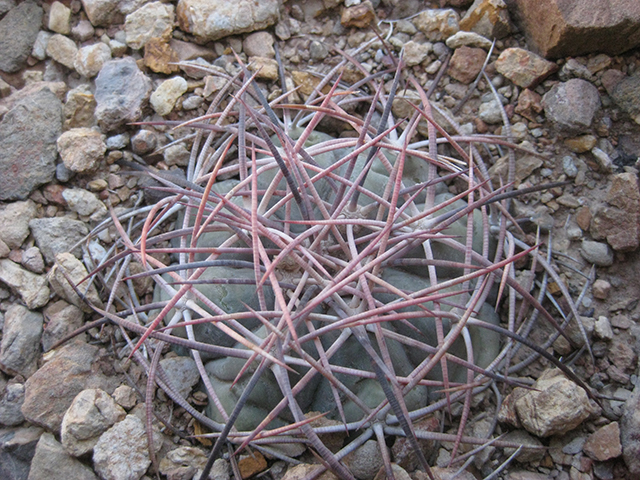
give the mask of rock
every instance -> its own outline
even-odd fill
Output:
[[[637,75],[621,78],[607,89],[615,103],[633,119],[638,124],[640,124],[640,75]],[[604,83],[604,75],[603,77],[603,85]]]
[[[596,337],[606,341],[609,341],[613,339],[613,332],[608,318],[604,316],[599,316],[595,323],[594,330]]]
[[[563,434],[575,428],[598,410],[590,401],[585,391],[567,378],[556,368],[543,373],[533,386],[534,390],[528,391],[515,401],[515,407],[519,421],[526,430],[539,437],[546,437],[558,434]]]
[[[112,397],[100,389],[87,389],[80,392],[74,399],[63,418],[61,426],[61,441],[67,451],[73,456],[78,457],[92,451],[100,436],[108,429],[116,423],[124,419],[126,415],[125,411],[115,403]]]
[[[37,247],[30,247],[22,252],[21,264],[30,271],[34,273],[39,274],[43,272],[45,267],[44,260],[40,251]]]
[[[119,3],[117,0],[82,0],[85,13],[93,26],[107,26],[114,24],[122,23],[122,15],[118,9]]]
[[[111,50],[106,44],[99,42],[92,45],[85,46],[79,49],[74,62],[74,68],[79,74],[87,78],[91,78],[98,75],[105,62],[111,60]]]
[[[62,194],[70,210],[77,212],[80,216],[90,216],[90,220],[95,221],[103,219],[107,214],[107,207],[98,199],[96,195],[86,190],[75,188],[68,188],[63,191]]]
[[[156,73],[163,73],[168,75],[179,70],[178,65],[171,65],[171,63],[175,63],[179,61],[178,55],[165,40],[152,38],[144,44],[144,65]]]
[[[566,139],[564,143],[572,152],[579,153],[584,153],[593,149],[596,145],[597,140],[596,137],[590,134],[587,134],[576,137]]]
[[[135,389],[126,385],[121,385],[117,387],[113,393],[113,397],[116,403],[125,409],[129,410],[135,406],[137,402],[137,397]]]
[[[208,61],[213,61],[218,57],[215,52],[215,50],[204,47],[190,42],[185,42],[172,38],[169,43],[172,50],[175,51],[178,56],[180,62],[201,58]]]
[[[157,137],[154,131],[144,129],[140,129],[131,139],[131,146],[134,152],[139,155],[143,155],[153,151],[157,145]]]
[[[133,415],[127,415],[125,419],[117,423],[103,434],[94,447],[93,454],[94,469],[104,480],[137,480],[141,478],[151,463],[147,446],[147,437],[144,425],[140,419]],[[159,448],[162,443],[156,438],[155,446]]]
[[[24,400],[24,396],[25,388],[23,383],[12,383],[7,385],[3,396],[0,402],[0,425],[9,426],[16,426],[20,424],[25,420],[20,410]]]
[[[249,57],[257,56],[258,57],[275,58],[274,41],[273,37],[269,32],[263,31],[259,32],[256,32],[249,35],[245,38],[242,44],[244,53]]]
[[[611,343],[609,347],[609,359],[612,363],[623,371],[627,370],[631,371],[635,370],[637,360],[637,356],[633,348],[624,341],[616,337]]]
[[[466,471],[458,472],[459,468],[451,467],[453,468],[444,468],[435,466],[437,467],[432,467],[432,472],[436,479],[443,480],[475,480],[476,478],[474,475]]]
[[[553,122],[560,129],[569,133],[580,133],[590,128],[594,115],[600,107],[600,98],[597,88],[589,82],[579,79],[574,79],[555,85],[543,97],[542,102],[547,119]]]
[[[48,302],[50,292],[45,277],[41,275],[37,275],[24,269],[19,265],[9,259],[0,259],[0,281],[18,292],[24,302],[29,309],[35,309],[44,306]]]
[[[55,34],[48,40],[46,51],[47,55],[59,63],[70,69],[74,69],[74,64],[78,51],[77,47],[74,41],[63,35]]]
[[[4,480],[27,480],[31,464],[39,438],[42,434],[42,429],[34,426],[11,429],[0,429],[0,477]]]
[[[0,21],[0,70],[10,73],[16,72],[22,68],[32,50],[35,40],[42,25],[43,9],[35,2],[27,1],[21,3],[10,10]]]
[[[126,16],[125,26],[126,42],[128,46],[134,50],[142,48],[147,42],[153,38],[167,41],[171,36],[175,19],[174,7],[175,6],[157,1],[156,2],[148,3]]]
[[[405,65],[409,67],[418,65],[428,58],[429,53],[432,49],[432,44],[428,43],[421,43],[411,40],[404,44],[403,58]]]
[[[473,32],[463,31],[461,30],[447,39],[445,43],[449,48],[454,49],[464,46],[476,48],[481,48],[486,50],[490,49],[492,42],[483,36]]]
[[[21,410],[27,421],[45,428],[55,433],[59,432],[63,417],[76,395],[83,390],[90,388],[101,388],[107,391],[111,390],[111,382],[105,376],[98,372],[99,367],[96,363],[98,352],[97,347],[77,341],[65,345],[55,352],[41,368],[25,382],[25,399]]]
[[[187,166],[190,158],[190,151],[182,144],[177,144],[171,146],[164,150],[163,155],[165,163],[169,166],[175,165],[185,167]]]
[[[263,455],[258,451],[253,450],[247,455],[242,455],[238,461],[238,468],[242,479],[247,479],[267,469],[267,462]]]
[[[104,142],[104,136],[98,131],[88,128],[83,127],[69,130],[65,132],[58,138],[57,143],[58,150],[66,168],[74,172],[88,172],[96,169],[103,158],[106,151],[106,146]]]
[[[171,380],[171,384],[174,388],[183,398],[187,398],[192,389],[200,381],[200,375],[195,362],[191,357],[172,357],[161,360],[159,363],[167,376]]]
[[[16,6],[16,0],[0,0],[0,15],[3,15]]]
[[[520,463],[537,463],[545,456],[545,449],[541,441],[522,430],[515,430],[504,435],[503,440],[506,442],[511,442],[524,447],[516,457],[516,460]],[[505,448],[504,454],[509,456],[515,452],[516,448]]]
[[[582,257],[589,262],[597,266],[601,266],[603,267],[612,265],[614,257],[613,253],[607,244],[583,239],[580,251]]]
[[[77,307],[62,300],[56,302],[47,306],[43,313],[46,321],[42,338],[42,347],[45,352],[49,351],[53,345],[82,326],[84,318],[82,310]]]
[[[509,6],[527,41],[538,53],[547,58],[554,58],[583,55],[594,52],[602,52],[611,55],[617,55],[640,44],[640,4],[634,0],[612,0],[604,6],[599,0],[544,0],[532,2],[527,0],[507,0]]]
[[[511,33],[511,23],[506,3],[502,0],[475,0],[464,16],[460,21],[460,27],[462,30],[473,31],[487,38],[493,38],[500,39],[505,37]]]
[[[56,480],[60,479],[89,480],[98,480],[92,470],[79,461],[70,456],[62,445],[55,438],[51,433],[44,432],[37,444],[29,473],[28,480]]]
[[[203,104],[204,100],[201,96],[197,95],[191,95],[184,99],[182,103],[182,110],[193,110],[199,107]]]
[[[536,121],[536,116],[543,111],[542,103],[542,97],[537,93],[527,88],[525,88],[520,94],[518,98],[518,103],[514,110],[518,114],[532,121]]]
[[[6,312],[2,340],[0,346],[0,368],[5,372],[11,375],[21,375],[26,378],[32,375],[38,368],[37,362],[40,351],[40,343],[43,327],[43,317],[41,313],[31,311],[21,305],[13,305]]]
[[[10,203],[0,206],[0,224],[2,227],[0,230],[0,239],[6,243],[6,245],[12,249],[18,249],[22,244],[29,234],[29,227],[28,222],[37,216],[36,204],[30,200]]]
[[[547,61],[531,52],[520,48],[506,48],[500,55],[496,61],[495,66],[497,71],[518,86],[524,88],[533,88],[539,83],[558,69],[558,67],[555,63]]]
[[[278,66],[276,60],[274,59],[262,57],[250,57],[249,60],[250,61],[249,68],[250,71],[257,71],[258,73],[256,78],[265,80],[274,81],[279,78],[278,70]]]
[[[398,480],[412,480],[412,477],[408,474],[406,470],[400,466],[394,463],[391,463],[391,469],[395,479]],[[374,480],[383,480],[387,479],[386,471],[383,466],[379,471]]]
[[[602,300],[606,300],[608,298],[611,288],[611,284],[605,280],[599,279],[594,282],[592,289],[594,298]]]
[[[457,33],[460,29],[459,24],[459,17],[455,10],[449,9],[429,9],[421,12],[411,20],[417,29],[424,33],[429,41],[442,41]]]
[[[71,33],[74,38],[79,41],[83,42],[89,39],[94,36],[95,30],[92,25],[89,21],[85,19],[81,19],[77,24],[77,25],[72,28]]]
[[[640,475],[640,386],[636,386],[633,391],[632,395],[626,401],[624,407],[624,412],[619,424],[620,432],[620,442],[622,446],[624,460],[629,471],[633,475]]]
[[[581,78],[590,82],[595,81],[595,78],[584,64],[577,61],[576,59],[570,58],[564,64],[558,74],[559,80],[566,81],[572,78]]]
[[[466,46],[462,46],[456,49],[450,61],[448,74],[453,78],[464,84],[469,84],[474,81],[481,70],[487,55],[487,54],[482,48],[471,48]]]
[[[490,102],[481,103],[478,112],[478,118],[484,122],[488,124],[497,124],[502,122],[502,111],[499,103],[495,100],[488,101]]]
[[[53,218],[42,218],[31,220],[29,224],[37,245],[40,249],[48,263],[54,263],[56,254],[60,253],[67,252],[73,249],[72,253],[79,258],[81,254],[81,247],[75,247],[88,233],[88,227],[82,222],[64,217],[55,217]]]
[[[44,60],[46,57],[46,50],[49,39],[54,35],[50,32],[40,30],[33,45],[31,55],[38,60]]]
[[[67,278],[76,285],[79,290],[83,293],[85,299],[93,305],[103,306],[94,284],[87,281],[80,283],[87,277],[88,273],[83,263],[71,254],[72,253],[59,253],[55,255],[55,264],[48,274],[48,278],[52,289],[62,298],[75,305],[86,313],[90,313],[92,310],[78,295],[75,291],[69,284]],[[66,272],[66,276],[62,273]]]
[[[64,106],[64,115],[65,119],[64,124],[65,130],[83,127],[90,127],[96,124],[94,115],[96,104],[95,98],[88,87],[84,85],[80,85],[74,89],[67,91],[66,102]]]
[[[597,461],[602,462],[610,459],[619,457],[622,453],[622,446],[620,442],[620,430],[618,422],[613,422],[600,428],[588,437],[584,445],[583,450],[588,456]]]
[[[187,82],[183,77],[174,77],[161,83],[159,87],[151,94],[150,101],[151,106],[159,115],[164,116],[169,114],[173,109],[178,98],[187,91],[188,87]]]
[[[70,25],[71,10],[62,3],[55,1],[51,6],[49,13],[48,25],[48,29],[65,36],[71,32]]]
[[[202,42],[220,39],[229,35],[234,35],[264,29],[276,23],[279,17],[279,0],[265,0],[258,2],[251,0],[239,0],[231,3],[226,0],[179,0],[177,8],[177,18],[181,29],[196,36]]]
[[[47,87],[18,99],[10,110],[4,115],[0,124],[0,137],[4,140],[0,151],[0,169],[3,173],[0,177],[0,200],[26,199],[36,187],[52,180],[55,173],[55,163],[57,156],[56,141],[62,130],[62,103]]]
[[[383,465],[382,457],[378,443],[374,440],[369,440],[344,458],[343,462],[356,478],[363,480],[371,480],[375,477],[379,470]]]
[[[341,25],[345,27],[365,28],[368,27],[375,18],[375,12],[371,3],[369,0],[365,0],[357,5],[348,6],[342,10],[341,21]]]
[[[207,456],[202,450],[192,447],[186,447],[182,446],[168,452],[166,456],[161,459],[159,463],[159,468],[160,472],[168,477],[175,476],[180,472],[182,478],[193,478],[198,470],[203,470],[207,462]],[[214,475],[210,475],[210,478],[219,478]]]
[[[128,122],[136,121],[141,117],[143,108],[152,88],[150,79],[140,71],[134,59],[128,57],[120,60],[114,60],[106,62],[95,80],[95,98],[97,105],[95,115],[103,131],[111,131]]]

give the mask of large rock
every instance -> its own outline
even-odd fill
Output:
[[[47,322],[42,337],[42,347],[45,352],[49,351],[53,345],[82,326],[84,315],[81,309],[62,300],[50,304],[45,308],[44,313]]]
[[[9,259],[0,259],[0,281],[17,291],[28,308],[33,309],[39,308],[43,306],[48,302],[50,293],[45,276],[35,274],[21,267],[21,266]]]
[[[263,0],[259,2],[252,0],[239,0],[232,2],[225,0],[180,0],[177,7],[177,17],[181,29],[196,36],[202,42],[219,39],[231,35],[260,30],[275,24],[279,17],[279,0]]]
[[[68,479],[81,480],[97,480],[96,475],[89,468],[66,452],[64,447],[59,443],[51,433],[45,432],[40,438],[37,444],[29,473],[28,480],[64,480]]]
[[[582,133],[588,131],[595,115],[601,104],[598,90],[593,84],[581,79],[573,79],[554,85],[543,97],[542,102],[547,119],[551,121],[560,129],[568,133]]]
[[[174,9],[173,5],[160,2],[153,2],[144,5],[140,8],[126,17],[125,25],[126,43],[132,49],[137,50],[145,46],[146,43],[153,38],[167,41],[171,36],[175,19]]]
[[[96,89],[95,98],[97,105],[95,115],[104,132],[113,130],[126,123],[138,120],[142,115],[142,110],[146,103],[151,92],[152,87],[150,79],[139,69],[134,59],[129,56],[123,59],[106,62],[95,80]]]
[[[2,142],[0,153],[0,200],[26,199],[36,187],[52,180],[55,173],[55,163],[57,155],[56,140],[62,131],[62,103],[48,88],[41,88],[35,92],[17,100],[11,109],[4,116],[0,125],[0,138]]]
[[[31,52],[42,23],[43,12],[42,8],[32,1],[27,1],[11,9],[0,21],[0,70],[11,73],[16,72],[21,68]]]
[[[41,313],[31,311],[21,305],[13,305],[6,311],[2,340],[0,347],[0,369],[12,375],[21,375],[27,378],[37,371],[37,361],[40,350],[40,342],[43,329],[43,317]]]
[[[622,78],[607,89],[608,92],[616,104],[623,110],[638,124],[640,124],[640,75],[637,74],[632,76]]]
[[[568,56],[577,56],[595,52],[602,52],[615,55],[640,45],[640,3],[636,0],[609,0],[605,2],[601,0],[506,0],[517,22],[524,33],[529,45],[538,53],[548,58],[556,58]]]
[[[459,17],[456,11],[452,9],[428,9],[421,12],[411,20],[417,29],[424,33],[428,40],[433,41],[442,41],[457,33],[460,29],[459,22]]]
[[[42,429],[31,425],[30,427],[0,430],[0,477],[4,480],[27,480],[32,460],[34,456],[37,444],[42,433]]]

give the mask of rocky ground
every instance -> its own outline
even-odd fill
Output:
[[[271,99],[280,94],[274,44],[278,46],[290,80],[304,96],[322,73],[369,40],[374,41],[358,58],[370,73],[389,67],[389,59],[371,28],[377,26],[397,55],[403,49],[406,68],[460,124],[462,132],[503,135],[542,155],[517,154],[516,189],[567,179],[568,185],[519,197],[514,203],[514,217],[553,233],[551,243],[560,275],[575,298],[592,343],[595,365],[586,354],[570,358],[574,369],[590,386],[606,397],[603,409],[595,408],[580,388],[538,361],[525,373],[537,381],[535,391],[516,391],[506,398],[498,429],[513,440],[546,445],[549,449],[517,458],[497,479],[632,479],[640,475],[640,388],[636,388],[640,347],[640,292],[638,156],[640,151],[640,58],[639,53],[640,9],[634,1],[578,2],[565,12],[554,9],[555,1],[503,0],[451,1],[269,0],[185,0],[166,2],[139,0],[68,0],[42,3],[0,0],[0,409],[0,479],[136,479],[153,476],[145,432],[144,370],[123,356],[116,330],[94,328],[51,352],[52,345],[96,316],[65,284],[60,267],[82,278],[87,247],[97,255],[114,240],[107,230],[89,245],[79,246],[91,229],[107,216],[107,204],[121,211],[141,201],[145,179],[124,173],[117,161],[140,161],[161,170],[181,169],[188,163],[190,139],[162,148],[186,133],[129,124],[136,121],[183,120],[203,114],[222,84],[219,77],[174,63],[191,60],[233,75],[237,70],[233,51],[259,72],[260,85]],[[157,457],[161,474],[173,479],[191,479],[206,461],[206,445],[181,437],[158,423]],[[207,401],[196,388],[199,378],[192,360],[169,352],[160,363],[192,405],[201,408]],[[286,464],[256,455],[240,459],[241,477],[298,478],[301,470],[286,472]],[[484,478],[504,460],[504,453],[488,448],[457,478]],[[155,408],[179,428],[194,433],[194,421],[159,392]],[[509,117],[510,129],[503,125],[502,113],[486,79],[478,77],[495,36],[497,40],[485,69]],[[451,446],[443,442],[431,456],[445,479]],[[506,170],[506,157],[494,148],[491,171],[497,183]],[[227,460],[218,460],[211,478],[224,479],[233,474]],[[485,428],[480,401],[469,427],[478,436]],[[568,342],[556,341],[552,351],[559,357],[575,354]],[[411,479],[427,478],[405,464]],[[212,11],[229,21],[205,21]],[[365,450],[355,462],[373,463]],[[415,100],[415,92],[401,91],[399,95]],[[406,103],[393,106],[397,116]],[[99,291],[88,292],[99,303]],[[360,478],[374,478],[375,469]],[[408,478],[402,468],[396,477]]]

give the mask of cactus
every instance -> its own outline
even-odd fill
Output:
[[[420,439],[454,441],[453,461],[461,443],[483,444],[486,440],[471,438],[464,432],[474,396],[499,382],[513,383],[517,370],[541,355],[562,366],[546,349],[563,330],[542,306],[544,288],[532,297],[532,286],[516,282],[514,262],[531,258],[531,273],[542,264],[545,277],[560,281],[546,258],[522,241],[522,232],[509,214],[512,177],[494,189],[478,145],[501,145],[513,159],[514,144],[494,136],[462,135],[444,111],[431,104],[424,89],[401,69],[364,76],[354,85],[344,85],[340,77],[349,63],[346,59],[324,77],[303,104],[289,103],[295,92],[285,90],[269,104],[248,70],[242,66],[212,102],[206,115],[186,122],[159,122],[165,127],[194,129],[193,148],[185,178],[163,171],[148,172],[161,186],[154,189],[165,196],[155,203],[117,215],[112,211],[111,225],[120,235],[109,256],[93,267],[112,292],[107,307],[94,309],[139,338],[130,340],[132,352],[148,371],[148,396],[156,383],[212,433],[215,442],[205,474],[229,441],[239,449],[249,445],[285,459],[277,444],[303,443],[323,459],[311,478],[329,469],[341,478],[354,478],[342,459],[372,437],[379,442],[388,478],[393,478],[385,437],[406,436],[422,468],[433,478]],[[177,394],[157,363],[164,343],[195,359],[210,401],[204,416]],[[455,435],[421,430],[416,421],[440,411],[450,414],[460,404]],[[526,337],[536,321],[550,322],[557,328],[544,346],[532,344]],[[153,299],[137,297],[133,284],[146,276],[155,280]],[[322,442],[325,435],[348,432],[350,439],[332,450]],[[511,358],[522,345],[534,351],[527,359],[513,366]],[[322,133],[327,124],[341,126],[344,135]],[[408,118],[394,118],[394,106],[403,105]],[[408,97],[400,87],[401,82],[419,95]],[[572,312],[565,317],[565,326],[577,312],[569,297]],[[437,115],[447,124],[445,129],[433,118]]]

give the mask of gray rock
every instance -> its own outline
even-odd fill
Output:
[[[106,139],[106,146],[108,150],[117,150],[126,148],[130,142],[130,136],[128,132],[125,133],[114,135]]]
[[[28,308],[35,309],[43,306],[48,302],[50,293],[45,275],[38,275],[28,271],[9,259],[2,259],[0,262],[0,281],[17,291]]]
[[[192,110],[197,108],[201,106],[204,100],[201,96],[197,95],[192,95],[188,97],[182,102],[182,109],[185,110]]]
[[[76,395],[87,388],[100,388],[108,392],[113,390],[112,381],[99,372],[96,362],[98,354],[98,347],[75,341],[62,347],[34,374],[25,382],[25,399],[21,409],[24,416],[29,422],[43,427],[55,433],[59,432],[64,414],[68,409]]]
[[[59,63],[70,69],[74,69],[74,64],[78,51],[77,47],[74,41],[63,35],[59,34],[55,34],[48,40],[46,51],[47,55]]]
[[[106,146],[104,142],[104,136],[98,131],[88,128],[74,128],[63,133],[57,140],[57,147],[61,157],[66,167],[73,172],[88,172],[96,169],[103,158],[106,151]]]
[[[529,432],[539,437],[546,437],[558,434],[563,434],[575,428],[600,409],[591,403],[585,391],[567,378],[556,368],[543,373],[533,386],[534,390],[529,390],[514,402],[518,418],[525,429]]]
[[[74,172],[68,169],[64,164],[65,163],[60,163],[56,165],[56,178],[59,182],[64,183],[68,182],[72,177],[74,173]]]
[[[0,152],[0,169],[3,173],[0,177],[0,200],[26,199],[35,187],[52,181],[55,173],[55,162],[57,155],[55,143],[62,130],[62,103],[48,88],[42,88],[36,92],[18,100],[13,107],[4,116],[0,125],[0,138],[4,139]]]
[[[479,118],[486,123],[491,124],[496,124],[502,122],[502,115],[499,103],[495,100],[480,104],[478,115]]]
[[[279,0],[265,0],[258,2],[251,0],[239,0],[235,2],[229,2],[225,0],[179,0],[177,8],[177,18],[181,29],[196,36],[201,40],[215,40],[232,35],[260,30],[275,24],[279,17]]]
[[[93,221],[101,220],[103,218],[107,215],[107,209],[103,202],[99,200],[96,195],[86,190],[77,188],[68,188],[63,191],[62,195],[70,209],[82,216],[90,216]]]
[[[117,423],[102,435],[94,447],[93,458],[95,471],[105,480],[139,480],[146,471],[150,464],[145,427],[140,419],[133,415],[127,415],[125,419]],[[160,447],[161,442],[157,441],[153,444]]]
[[[624,78],[614,85],[609,93],[616,104],[629,115],[636,123],[640,124],[640,75],[637,74],[633,76]]]
[[[600,107],[601,102],[597,88],[587,81],[580,79],[572,79],[566,82],[557,84],[543,96],[542,102],[547,119],[555,123],[557,127],[568,133],[583,133],[590,128],[594,115]]]
[[[52,289],[61,297],[89,314],[93,309],[82,299],[78,295],[69,283],[70,280],[83,294],[85,299],[93,305],[101,307],[102,303],[94,284],[88,281],[82,282],[88,274],[84,264],[70,253],[64,252],[55,255],[55,265],[48,274],[48,278]]]
[[[604,243],[586,240],[583,240],[580,252],[582,257],[589,262],[597,266],[608,266],[613,265],[614,255],[610,247]]]
[[[10,10],[0,21],[0,70],[10,73],[17,72],[22,66],[31,52],[42,23],[43,9],[34,2],[28,1],[20,4]]]
[[[246,37],[242,43],[243,51],[248,57],[253,56],[271,58],[275,58],[275,51],[273,46],[274,42],[273,36],[269,32],[263,31],[250,34]]]
[[[45,265],[44,260],[40,251],[36,246],[27,249],[22,252],[22,256],[21,263],[27,269],[34,273],[39,274],[43,273]]]
[[[516,457],[517,461],[520,463],[539,462],[545,456],[545,449],[541,441],[523,430],[516,430],[508,433],[503,437],[506,442],[511,442],[524,447]],[[516,449],[514,448],[507,448],[505,451],[505,455],[510,455],[514,453]],[[533,447],[534,448],[525,448],[528,446]]]
[[[624,413],[620,421],[620,438],[622,446],[624,460],[629,470],[632,475],[640,475],[640,386],[636,386],[633,392],[624,405]]]
[[[82,19],[72,28],[71,32],[72,36],[78,40],[78,41],[83,42],[91,38],[95,34],[95,30],[92,25],[88,20]]]
[[[86,466],[69,455],[64,448],[55,438],[51,433],[44,432],[37,444],[29,473],[28,480],[65,480],[69,479],[80,480],[97,480],[96,475]]]
[[[18,383],[7,384],[4,395],[0,401],[0,425],[9,426],[16,426],[20,424],[25,420],[20,410],[24,400],[25,389],[24,384]]]
[[[37,213],[36,204],[30,200],[9,203],[0,207],[0,224],[2,227],[0,230],[0,239],[4,241],[9,248],[16,249],[20,247],[29,234],[29,221],[36,217]]]
[[[39,60],[44,60],[46,57],[46,51],[49,39],[54,35],[50,32],[40,30],[33,45],[31,55]]]
[[[382,457],[378,443],[374,440],[369,440],[343,459],[345,464],[356,478],[363,480],[370,480],[374,478],[383,465]]]
[[[3,15],[16,6],[16,0],[0,0],[0,15]]]
[[[174,5],[158,2],[148,3],[127,16],[125,23],[126,44],[134,50],[142,49],[146,43],[153,38],[158,38],[166,40],[170,39],[175,19]]]
[[[47,306],[43,313],[46,323],[42,338],[42,347],[45,352],[49,351],[54,344],[82,326],[84,314],[79,308],[62,300],[56,302]]]
[[[114,424],[124,419],[126,414],[122,407],[118,406],[110,395],[100,389],[87,389],[78,394],[65,414],[61,426],[61,441],[68,453],[76,457],[81,456],[91,451],[98,441],[99,437]]]
[[[64,217],[55,217],[53,218],[43,218],[31,220],[29,226],[37,244],[48,263],[54,263],[56,253],[70,252],[80,259],[81,251],[80,247],[73,248],[79,242],[88,234],[88,227],[82,222]]]
[[[0,346],[0,368],[11,375],[21,375],[26,378],[32,375],[38,368],[37,361],[40,351],[40,342],[43,329],[43,317],[41,313],[31,311],[20,305],[13,305],[6,312],[2,340]]]
[[[141,117],[143,108],[151,92],[152,87],[150,79],[140,71],[134,59],[129,57],[123,59],[106,62],[95,81],[96,86],[95,97],[97,104],[95,115],[103,131],[111,131],[125,123],[135,121]]]
[[[190,151],[182,144],[177,144],[171,146],[164,150],[163,155],[165,163],[169,166],[177,165],[183,167],[187,166],[190,158]]]
[[[200,449],[192,447],[186,447],[182,446],[168,452],[167,455],[160,460],[159,467],[160,472],[168,477],[177,474],[187,478],[194,477],[195,472],[203,470],[207,460],[206,454]],[[221,479],[214,475],[212,470],[211,478]]]
[[[187,397],[191,390],[200,380],[200,376],[195,362],[191,357],[173,357],[164,359],[160,361],[160,365],[167,375],[170,380],[172,385],[184,399]]]
[[[41,428],[31,426],[23,428],[4,429],[0,430],[0,477],[4,480],[27,480],[32,459],[35,453],[36,446],[40,437],[43,432]]]

